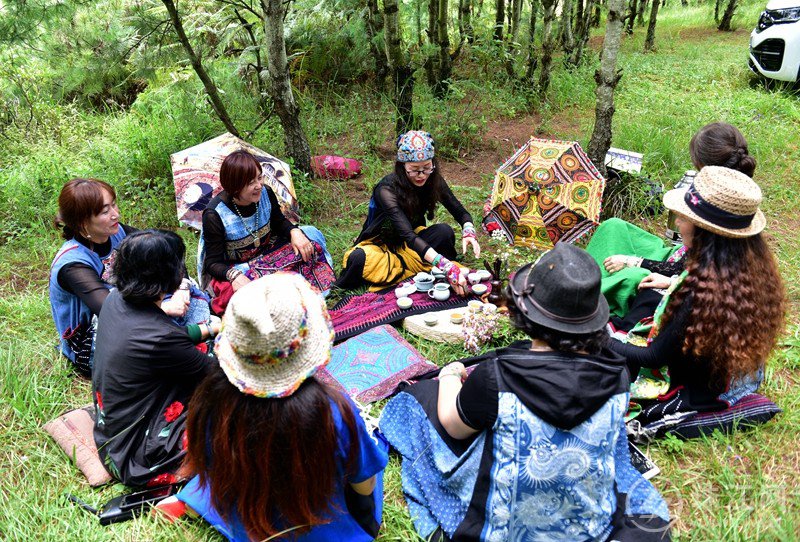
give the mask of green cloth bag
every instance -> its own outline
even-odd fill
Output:
[[[652,260],[664,261],[680,247],[674,246],[665,247],[663,239],[621,219],[612,218],[601,223],[593,235],[586,249],[599,265],[601,272],[601,290],[608,302],[610,311],[613,315],[624,317],[627,313],[631,302],[636,295],[639,282],[651,272],[642,268],[625,268],[613,274],[608,273],[602,264],[606,258],[613,255],[622,255],[640,257]]]

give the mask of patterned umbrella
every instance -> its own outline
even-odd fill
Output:
[[[171,155],[171,160],[176,197],[177,215],[180,222],[192,228],[201,229],[203,211],[214,196],[222,190],[219,181],[219,172],[223,159],[232,152],[243,149],[253,154],[262,166],[262,182],[274,191],[286,218],[295,223],[299,221],[297,199],[288,164],[251,145],[229,133],[225,133],[213,139]]]
[[[497,170],[492,192],[484,208],[483,225],[488,232],[501,231],[511,244],[517,244],[545,250],[551,248],[558,242],[573,242],[589,232],[598,224],[605,181],[577,142],[569,142],[532,138]]]

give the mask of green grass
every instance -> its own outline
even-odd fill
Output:
[[[106,528],[63,498],[69,492],[94,505],[122,491],[120,486],[92,490],[39,427],[63,410],[89,403],[90,384],[72,376],[54,351],[55,337],[47,299],[47,268],[60,240],[48,226],[60,185],[71,176],[90,175],[111,180],[118,190],[124,219],[135,226],[176,227],[168,155],[219,133],[194,77],[173,79],[160,71],[130,111],[104,114],[85,112],[70,104],[49,106],[44,117],[48,124],[23,145],[0,144],[0,319],[4,336],[0,349],[0,538],[14,540],[221,540],[200,521],[182,521],[175,525],[150,517]],[[748,35],[763,4],[755,0],[742,7],[735,21],[738,31],[724,34],[715,32],[709,3],[684,9],[674,1],[660,13],[655,53],[643,54],[644,28],[624,40],[620,64],[625,72],[617,94],[613,145],[644,153],[646,175],[669,187],[689,165],[688,140],[705,123],[723,119],[742,128],[758,161],[756,178],[765,191],[764,207],[791,303],[788,335],[771,358],[763,391],[785,410],[774,421],[750,432],[686,442],[670,439],[651,445],[648,452],[663,471],[653,482],[669,501],[678,540],[800,540],[800,484],[796,481],[800,457],[796,442],[800,427],[800,235],[800,207],[795,170],[800,161],[800,101],[790,92],[753,85],[746,63]],[[365,160],[362,180],[340,183],[295,179],[306,217],[325,232],[334,255],[339,257],[361,227],[370,188],[390,167],[393,110],[384,96],[356,87],[349,89],[305,90],[299,97],[312,146],[317,152],[342,153]],[[500,78],[483,82],[486,66],[457,65],[454,97],[438,105],[419,82],[418,110],[430,131],[441,138],[443,155],[465,163],[492,151],[481,139],[489,119],[529,118],[532,131],[588,142],[593,121],[595,52],[588,63],[569,73],[557,62],[547,104],[530,111],[528,102]],[[403,502],[397,458],[393,458],[386,472],[384,528],[380,540],[417,540]],[[462,349],[409,338],[424,355],[440,363],[465,355]],[[467,207],[477,216],[489,189],[472,184],[453,188]],[[255,135],[252,142],[281,156],[281,130],[271,121]],[[238,93],[230,92],[236,118],[246,119],[251,110]],[[195,234],[181,232],[190,247],[188,266],[192,270]],[[645,226],[657,232],[658,220]],[[230,75],[225,84],[236,87]]]

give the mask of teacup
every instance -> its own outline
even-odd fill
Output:
[[[488,286],[484,284],[479,283],[477,284],[473,284],[471,287],[471,291],[475,294],[479,296],[480,296],[486,293],[488,289]]]
[[[433,275],[435,279],[440,278],[446,277],[446,273],[442,270],[437,267],[433,267],[431,270],[431,274]]]
[[[430,326],[434,326],[438,324],[439,318],[438,314],[434,313],[427,313],[423,316],[423,320],[426,325]]]
[[[482,306],[482,311],[487,314],[492,314],[496,313],[498,309],[497,305],[496,305],[492,303],[487,303]]]
[[[397,305],[402,309],[406,309],[410,308],[413,304],[413,300],[409,297],[405,296],[407,297],[401,297],[397,299]]]
[[[434,281],[433,275],[423,272],[419,272],[414,278],[414,282],[418,291],[427,291],[431,289],[433,285]]]
[[[469,311],[474,313],[482,310],[483,304],[481,301],[472,299],[474,300],[468,300],[467,306]]]
[[[463,321],[463,316],[460,312],[455,312],[450,314],[450,322],[457,325],[462,323]]]
[[[482,281],[490,279],[492,275],[491,274],[488,270],[477,270],[476,272],[479,276],[480,277],[480,281]]]
[[[481,275],[477,272],[472,272],[467,275],[467,278],[470,284],[476,284],[480,282],[481,280]]]
[[[450,296],[449,285],[445,283],[437,283],[427,292],[428,296],[434,299],[439,301],[443,301],[447,300]]]
[[[402,297],[407,297],[416,292],[416,286],[413,284],[405,284],[396,288],[395,294],[398,299]]]

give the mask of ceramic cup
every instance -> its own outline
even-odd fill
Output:
[[[437,267],[433,267],[431,270],[431,274],[437,279],[440,278],[444,278],[447,274],[442,270]]]
[[[438,314],[434,313],[427,313],[423,316],[423,320],[427,326],[434,326],[438,324],[439,318]]]
[[[414,282],[418,291],[427,291],[431,289],[433,285],[434,281],[433,275],[423,272],[419,272],[414,278]]]
[[[450,296],[449,285],[445,283],[438,283],[433,286],[427,293],[429,297],[439,301],[443,301],[447,300]]]
[[[413,300],[409,297],[401,297],[397,299],[397,305],[402,309],[407,309],[411,307],[413,303]]]
[[[477,283],[479,284],[473,284],[471,287],[471,291],[475,294],[480,296],[486,293],[488,289],[488,285]]]
[[[492,314],[496,313],[498,309],[497,305],[496,305],[492,303],[487,303],[483,305],[482,309],[484,313],[488,314]]]
[[[479,273],[477,272],[472,272],[467,275],[467,278],[470,284],[476,284],[480,282],[481,281],[481,277]]]
[[[472,312],[477,312],[481,310],[482,310],[483,303],[481,301],[477,300],[469,300],[467,304],[468,310]]]
[[[395,290],[395,294],[398,299],[402,297],[407,297],[416,292],[416,286],[413,284],[406,284],[400,286]]]
[[[477,270],[476,272],[479,276],[480,277],[480,281],[482,281],[490,279],[492,275],[489,271],[485,270]]]
[[[463,321],[463,316],[462,314],[458,312],[453,312],[455,313],[451,313],[450,318],[451,323],[456,324],[461,324]]]

